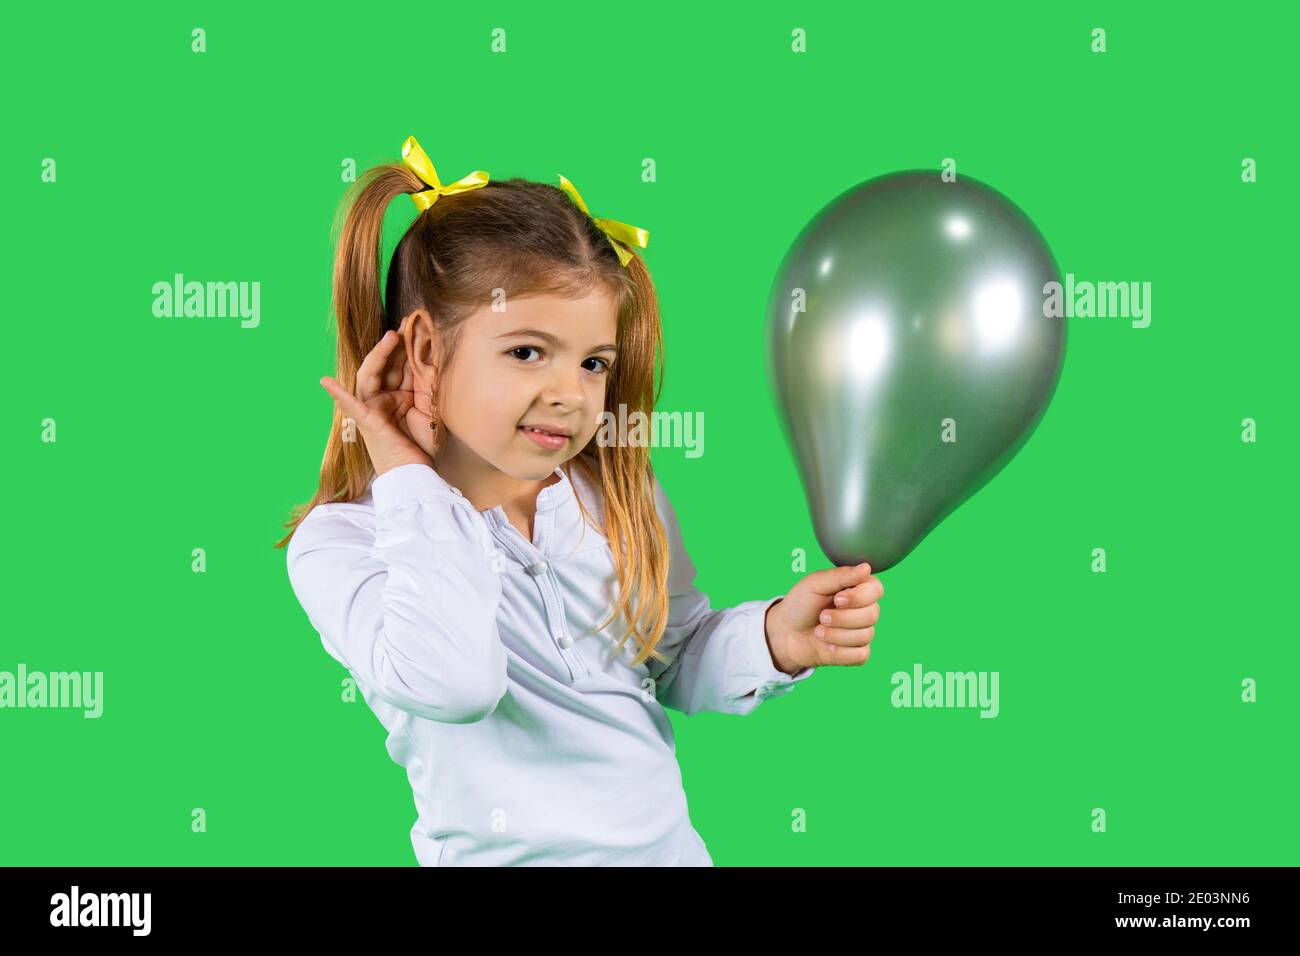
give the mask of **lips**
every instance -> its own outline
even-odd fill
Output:
[[[524,426],[520,425],[518,430],[542,450],[549,452],[558,452],[568,447],[570,440],[570,436],[560,433],[550,432],[534,426]]]
[[[519,427],[547,435],[559,437],[571,437],[571,432],[556,425],[523,425]]]

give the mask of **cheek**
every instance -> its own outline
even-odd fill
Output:
[[[450,424],[457,424],[466,435],[481,430],[484,425],[492,422],[500,404],[491,400],[494,392],[490,384],[493,380],[492,369],[482,362],[462,362],[447,383],[447,387],[442,397],[441,411]]]
[[[609,377],[607,375],[593,380],[588,389],[588,408],[594,410],[593,414],[597,416],[604,410],[609,392]]]
[[[607,387],[607,379],[594,385],[589,393],[587,403],[587,410],[589,438],[599,430],[603,416],[607,413],[610,391]],[[617,408],[613,413],[617,418]]]

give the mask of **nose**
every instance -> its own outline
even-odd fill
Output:
[[[585,372],[579,367],[575,366],[571,368],[561,367],[557,364],[548,377],[541,397],[544,404],[551,408],[564,409],[575,411],[584,406],[586,398],[582,376]]]

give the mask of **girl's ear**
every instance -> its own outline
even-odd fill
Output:
[[[430,314],[425,309],[417,309],[402,319],[401,331],[406,351],[407,361],[410,365],[418,387],[426,389],[431,385],[437,366],[439,335],[437,327]]]

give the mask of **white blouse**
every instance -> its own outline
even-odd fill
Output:
[[[703,710],[748,715],[763,699],[784,694],[816,669],[807,666],[792,676],[776,670],[765,638],[765,612],[781,595],[715,611],[694,584],[695,570],[683,545],[675,512],[655,478],[655,500],[670,542],[669,621],[658,648],[672,663],[653,660],[633,666],[634,638],[616,658],[612,650],[626,629],[621,617],[600,633],[593,630],[612,610],[617,583],[607,539],[580,516],[576,492],[603,528],[603,494],[575,468],[576,491],[566,474],[538,494],[532,542],[511,524],[501,506],[480,512],[428,465],[408,463],[372,480],[369,494],[354,502],[317,505],[298,526],[287,549],[291,586],[329,653],[349,670],[365,700],[388,732],[387,752],[407,770],[418,815],[410,835],[420,865],[713,865],[689,818],[667,706],[689,715]]]

